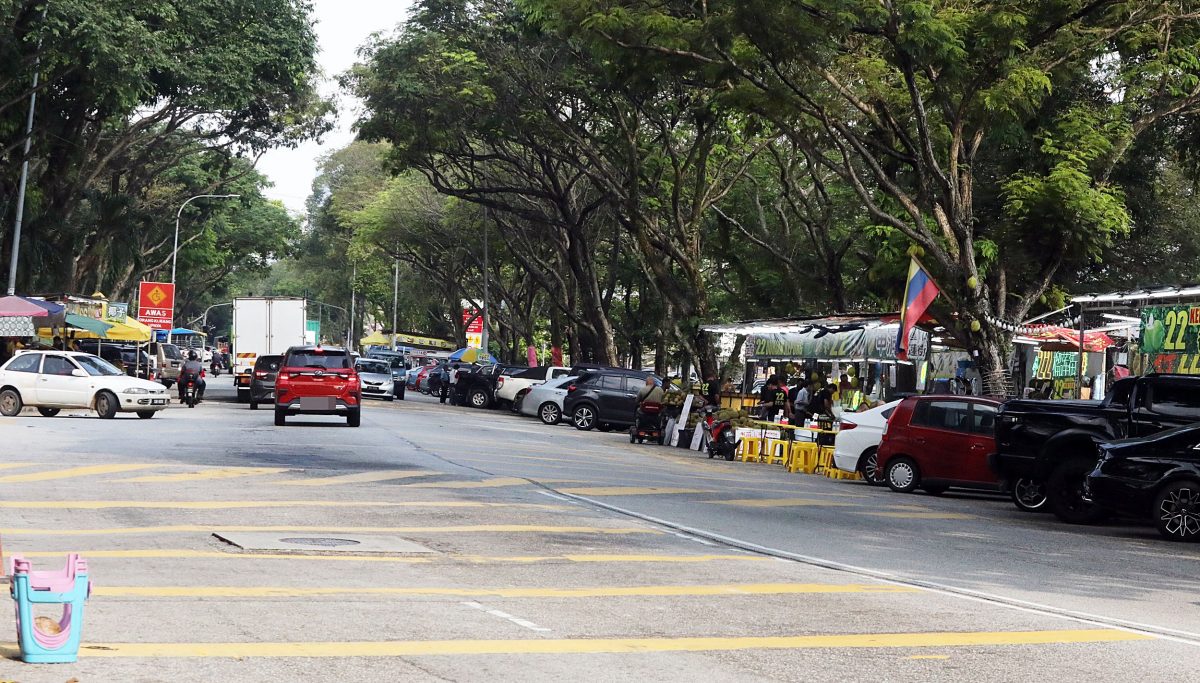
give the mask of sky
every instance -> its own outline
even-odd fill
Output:
[[[357,59],[356,52],[373,32],[391,30],[405,18],[411,0],[311,0],[320,49],[318,60],[325,74],[323,93],[337,96],[339,115],[337,128],[323,136],[320,143],[310,142],[293,149],[277,149],[269,151],[259,159],[257,166],[275,185],[264,193],[268,198],[281,200],[293,213],[303,214],[316,172],[318,158],[351,142],[355,136],[351,129],[357,114],[357,102],[337,89],[336,76],[350,68]]]

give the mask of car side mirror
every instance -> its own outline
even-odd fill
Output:
[[[75,377],[86,378],[89,376],[87,372],[78,368],[76,368],[71,371],[71,376]]]

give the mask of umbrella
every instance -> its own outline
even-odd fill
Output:
[[[6,296],[0,299],[0,317],[43,317],[48,315],[48,310],[21,297],[13,296]]]
[[[104,321],[75,314],[67,314],[65,317],[65,322],[67,326],[86,331],[96,335],[103,336],[113,325]]]
[[[367,337],[360,339],[360,345],[367,346],[376,346],[389,345],[392,341],[377,330]]]
[[[146,342],[151,340],[152,329],[127,315],[123,322],[111,322],[103,323],[108,327],[103,331],[99,332],[90,329],[75,336],[78,338],[97,338],[105,340],[116,341]]]
[[[477,348],[465,348],[455,351],[449,355],[449,360],[452,362],[475,363],[479,362],[486,363],[496,363],[495,359],[487,352]]]

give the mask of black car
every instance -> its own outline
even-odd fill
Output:
[[[252,372],[250,395],[250,409],[256,410],[259,404],[274,403],[275,381],[283,360],[283,355],[264,355],[257,358]]]
[[[1153,522],[1162,536],[1172,540],[1183,541],[1200,540],[1200,423],[1160,432],[1146,437],[1119,440],[1099,445],[1100,460],[1087,477],[1084,488],[1084,496],[1101,509]]]
[[[151,366],[149,356],[143,351],[139,351],[136,347],[112,343],[101,343],[96,340],[79,340],[80,351],[99,356],[120,369],[130,376],[157,382],[158,377]]]
[[[653,377],[652,373],[625,369],[604,369],[593,371],[585,371],[576,382],[566,388],[568,392],[563,401],[563,414],[569,416],[575,428],[586,431],[595,428],[605,431],[618,427],[627,427],[635,423],[638,393],[644,385],[647,377]]]
[[[460,367],[454,387],[455,403],[481,409],[489,408],[496,403],[497,379],[501,376],[511,376],[526,370],[528,366],[513,366],[495,364],[482,366],[476,365]]]

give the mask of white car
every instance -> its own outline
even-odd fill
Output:
[[[900,401],[897,400],[860,413],[847,413],[842,416],[840,430],[835,438],[834,464],[838,469],[853,472],[860,472],[867,481],[874,485],[883,484],[883,479],[876,477],[876,451],[882,439],[883,432],[888,419]]]
[[[17,354],[0,368],[0,415],[10,417],[18,415],[24,406],[36,407],[43,416],[52,417],[64,409],[95,409],[101,418],[112,418],[119,412],[134,412],[141,418],[148,419],[168,406],[170,400],[165,387],[159,383],[128,376],[106,361],[91,354],[63,351],[28,351]]]
[[[540,417],[543,423],[550,425],[558,424],[562,419],[563,401],[567,393],[566,387],[579,378],[575,376],[568,376],[555,380],[551,380],[532,388],[522,401],[520,411],[523,415]]]
[[[571,370],[565,367],[547,366],[537,366],[516,373],[509,376],[501,376],[497,378],[496,400],[504,401],[514,405],[522,398],[522,394],[532,388],[548,381],[569,375]]]

